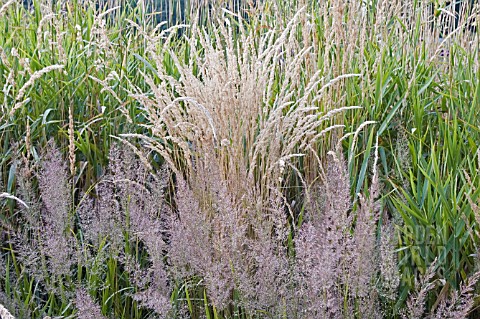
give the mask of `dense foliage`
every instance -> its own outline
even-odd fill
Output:
[[[480,115],[480,43],[476,25],[480,10],[469,1],[454,4],[443,1],[238,1],[32,1],[0,1],[0,317],[24,318],[382,318],[475,318],[480,232]]]

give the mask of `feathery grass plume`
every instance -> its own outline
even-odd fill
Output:
[[[2,112],[2,116],[0,116],[0,121],[2,121],[6,115],[7,113],[8,115],[7,109],[9,104],[9,100],[10,92],[14,86],[15,85],[14,70],[12,69],[7,65],[8,61],[3,50],[0,47],[0,57],[2,58],[2,62],[6,67],[10,69],[7,76],[6,74],[6,76],[4,85],[2,89],[3,97],[3,102],[0,109]]]
[[[42,77],[43,75],[56,70],[60,70],[64,68],[64,65],[50,65],[36,72],[31,75],[27,82],[25,82],[18,92],[15,98],[16,103],[10,111],[8,116],[14,116],[15,112],[27,103],[29,99],[24,99],[27,89],[34,85],[35,81]]]
[[[38,174],[38,179],[41,198],[44,206],[41,213],[42,224],[41,231],[42,252],[48,259],[48,266],[52,273],[59,276],[70,274],[70,266],[75,263],[74,241],[71,230],[73,229],[72,199],[71,190],[72,192],[71,182],[68,176],[68,169],[62,155],[51,139],[45,149],[41,164],[41,168]]]
[[[65,51],[64,35],[65,33],[62,29],[63,25],[63,21],[59,19],[55,19],[53,22],[53,26],[56,30],[55,34],[55,38],[51,41],[50,45],[54,44],[57,50],[58,57],[58,61],[63,65],[66,65],[67,61],[67,55]]]
[[[412,293],[410,295],[407,302],[407,306],[401,313],[401,317],[404,319],[417,319],[422,318],[425,312],[425,303],[428,292],[433,289],[435,285],[432,280],[435,275],[437,266],[437,259],[435,259],[430,265],[419,281],[416,280],[415,291]]]
[[[235,286],[240,295],[239,306],[243,307],[253,314],[261,311],[269,314],[274,317],[279,317],[286,313],[289,316],[295,314],[294,300],[291,289],[293,283],[291,279],[292,274],[291,259],[288,255],[288,250],[285,245],[289,231],[285,215],[283,202],[279,196],[272,196],[270,205],[265,211],[264,218],[251,221],[242,246],[241,258],[235,268]]]
[[[83,193],[78,197],[82,199],[81,200],[77,208],[77,212],[78,216],[80,229],[83,237],[85,241],[93,244],[98,247],[100,239],[97,231],[98,221],[98,216],[96,212],[96,201],[88,194]]]
[[[349,231],[352,225],[350,187],[344,159],[331,152],[331,158],[328,163],[324,185],[317,185],[311,195],[312,201],[310,205],[306,220],[301,227],[295,242],[296,249],[295,274],[299,287],[297,291],[297,297],[303,318],[320,317],[331,317],[340,318],[344,316],[343,307],[344,295],[339,287],[348,275],[345,268],[349,266],[344,264],[352,241]]]
[[[165,262],[167,246],[164,240],[166,233],[166,221],[168,212],[165,203],[163,191],[166,187],[168,182],[168,172],[164,167],[160,176],[147,175],[143,178],[144,182],[142,188],[130,182],[128,186],[128,193],[125,194],[129,199],[126,205],[129,217],[129,230],[132,236],[131,241],[140,241],[145,245],[145,249],[148,254],[149,267],[144,272],[143,282],[139,286],[139,290],[132,296],[135,300],[139,301],[142,306],[152,309],[163,318],[167,318],[172,308],[169,297],[171,289],[167,272],[167,266]],[[117,184],[126,183],[117,180]]]
[[[474,298],[476,297],[475,290],[475,286],[480,278],[480,272],[478,272],[467,278],[467,281],[460,286],[460,290],[452,290],[451,296],[449,300],[443,300],[438,308],[427,318],[436,319],[466,319],[472,310],[475,304]]]
[[[32,149],[31,140],[31,134],[30,119],[27,118],[26,125],[25,145],[26,153],[26,159],[29,160],[31,156],[31,147]]]
[[[110,161],[105,175],[96,188],[97,194],[95,201],[85,196],[78,210],[81,228],[85,239],[90,242],[98,249],[107,242],[110,247],[109,254],[113,256],[124,256],[123,260],[132,283],[136,288],[136,292],[132,294],[133,299],[139,302],[140,306],[152,309],[159,315],[166,318],[171,309],[169,297],[170,289],[165,258],[166,245],[164,241],[165,229],[166,207],[163,192],[168,182],[168,172],[164,167],[159,175],[154,175],[130,147],[117,143],[112,146],[109,157]],[[141,265],[135,260],[129,256],[130,252],[124,250],[127,244],[137,245],[142,242],[142,251],[148,254],[146,267]],[[128,238],[131,243],[124,242]],[[86,260],[86,265],[91,261]]]
[[[10,221],[12,230],[10,243],[15,253],[15,260],[22,266],[22,273],[11,272],[10,277],[15,275],[19,277],[17,284],[24,280],[31,280],[43,290],[49,293],[57,293],[65,298],[70,283],[65,277],[70,276],[70,267],[77,262],[71,230],[73,221],[70,213],[71,199],[67,168],[61,154],[51,140],[45,149],[38,167],[34,165],[25,157],[21,160],[14,161],[13,165],[16,170],[17,184],[16,191],[17,195],[22,197],[27,206],[17,205],[17,218]],[[34,180],[35,174],[38,180],[39,195],[34,186]],[[29,311],[20,308],[20,312],[25,314]]]
[[[127,269],[130,274],[131,282],[136,286],[136,291],[132,296],[135,301],[139,302],[139,306],[153,310],[158,315],[162,318],[167,318],[171,315],[172,307],[170,299],[171,289],[167,272],[164,253],[165,243],[161,242],[158,246],[153,247],[151,246],[147,247],[149,266],[147,269],[142,268],[136,261],[128,260],[126,262]],[[159,239],[162,235],[157,235]],[[155,235],[148,235],[152,237]]]
[[[43,16],[41,20],[40,20],[38,24],[36,33],[37,37],[37,49],[40,49],[40,47],[44,39],[44,34],[43,27],[51,20],[57,17],[57,15],[52,12],[51,13],[44,15]]]
[[[378,159],[378,137],[377,137],[373,167],[372,177],[367,200],[363,196],[359,194],[360,202],[356,214],[355,225],[351,244],[346,262],[349,275],[347,279],[347,284],[353,308],[358,307],[362,316],[370,317],[374,316],[374,312],[378,310],[377,305],[377,293],[374,283],[378,269],[378,250],[376,237],[377,223],[379,217],[380,204],[377,200],[380,194],[379,178],[377,169]]]
[[[121,6],[117,6],[109,8],[103,11],[99,11],[95,10],[94,20],[90,29],[89,40],[85,48],[87,57],[95,56],[96,60],[94,62],[95,69],[99,71],[101,70],[108,74],[109,60],[114,61],[117,53],[115,49],[115,43],[110,40],[109,35],[109,30],[107,24],[108,15],[111,13],[119,10]],[[95,3],[92,7],[96,7]]]
[[[106,319],[106,317],[102,314],[100,306],[93,300],[88,291],[83,288],[77,288],[74,301],[75,307],[77,310],[77,314],[76,318],[81,319]]]
[[[303,212],[303,196],[307,197],[308,185],[318,177],[313,153],[324,159],[331,135],[334,142],[344,126],[361,126],[351,140],[344,139],[342,146],[351,145],[348,165],[352,175],[366,167],[358,161],[367,154],[370,118],[381,122],[385,170],[402,171],[401,153],[392,154],[392,121],[408,122],[413,112],[417,131],[407,135],[413,153],[418,145],[427,153],[442,145],[450,160],[456,154],[473,154],[460,142],[460,152],[451,152],[446,143],[437,144],[437,126],[449,133],[457,121],[433,122],[427,107],[438,104],[443,109],[455,104],[461,124],[476,117],[463,117],[465,105],[475,100],[478,34],[470,46],[463,26],[466,20],[456,18],[450,1],[385,1],[331,1],[311,2],[303,9],[307,1],[258,0],[247,23],[230,12],[234,9],[218,10],[225,1],[215,1],[210,12],[209,1],[203,1],[208,24],[192,20],[192,33],[177,42],[175,30],[162,31],[161,26],[151,31],[143,24],[145,2],[141,0],[136,8],[117,7],[118,1],[109,1],[109,11],[93,1],[81,1],[82,10],[76,11],[77,2],[36,1],[34,13],[24,10],[20,2],[1,7],[0,24],[19,33],[0,36],[3,46],[12,53],[6,58],[0,49],[4,100],[0,110],[1,118],[31,102],[32,123],[17,120],[2,126],[1,136],[20,140],[31,123],[31,141],[56,133],[56,119],[52,119],[51,105],[62,105],[65,96],[73,97],[77,126],[68,114],[69,157],[72,165],[72,129],[78,129],[78,145],[91,164],[79,176],[93,175],[102,164],[95,161],[101,153],[100,142],[117,123],[118,109],[136,122],[144,121],[138,126],[128,124],[129,137],[142,137],[145,147],[163,156],[188,190],[178,184],[176,202],[184,201],[172,228],[180,232],[169,245],[162,226],[164,213],[160,182],[122,151],[96,189],[96,198],[87,194],[79,210],[80,228],[70,227],[85,244],[85,257],[103,267],[103,255],[133,253],[126,248],[139,251],[138,272],[144,281],[129,281],[137,293],[133,298],[162,315],[169,304],[165,298],[174,284],[164,263],[166,252],[184,273],[192,273],[197,279],[171,272],[188,282],[199,279],[206,288],[209,301],[222,307],[236,297],[247,316],[293,317],[298,316],[334,316],[362,316],[366,299],[376,291],[369,281],[375,268],[389,286],[379,292],[391,296],[397,283],[386,268],[370,267],[377,252],[366,253],[378,248],[369,235],[376,224],[374,196],[360,196],[360,206],[352,205],[347,174],[335,176],[335,158],[328,164],[326,184],[313,191],[312,207]],[[15,211],[11,216],[26,247],[13,243],[13,254],[21,270],[32,273],[33,283],[24,279],[23,292],[33,287],[31,303],[43,302],[44,295],[35,268],[49,281],[48,257],[38,252],[45,238],[43,212],[36,194],[23,196],[19,186],[2,197],[16,196],[28,205],[8,200]],[[65,64],[68,74],[36,80],[19,101],[14,94],[37,68],[55,63]],[[471,247],[460,251],[460,269],[471,268]],[[339,114],[355,107],[340,107],[359,102],[367,109],[345,117]],[[109,300],[131,300],[130,290],[119,288]],[[82,261],[77,274],[95,277],[97,273]],[[131,28],[113,17],[124,17],[130,9],[142,16],[131,15]],[[8,171],[8,140],[1,166],[0,171]],[[298,282],[289,282],[290,267],[306,270],[292,277]],[[380,252],[392,250],[393,244],[382,238]],[[102,305],[123,317],[115,302]],[[406,173],[410,185],[420,175]],[[322,265],[333,274],[321,274],[317,266]],[[51,312],[64,306],[52,300]],[[468,205],[463,197],[457,204],[468,211]],[[11,167],[18,182],[23,172]],[[306,293],[292,296],[297,285]],[[472,192],[471,209],[479,211]],[[140,105],[138,110],[126,110],[125,105]],[[184,237],[200,247],[187,247]],[[389,254],[379,262],[394,263]],[[362,75],[361,83],[346,79]],[[127,273],[115,278],[120,286]],[[475,130],[466,129],[468,142]],[[115,250],[91,252],[106,246]],[[461,236],[469,234],[457,223]],[[291,205],[292,195],[301,201]],[[192,259],[207,260],[203,266]],[[103,287],[105,299],[111,288]],[[401,269],[412,270],[406,261]],[[118,90],[122,85],[130,97]],[[450,50],[449,59],[440,56]],[[197,306],[198,295],[190,300]],[[62,8],[54,17],[53,8]],[[388,237],[382,226],[381,235]],[[445,41],[438,41],[441,32]]]
[[[16,182],[16,194],[27,204],[28,208],[23,205],[19,207],[19,213],[16,222],[18,223],[11,226],[15,229],[11,242],[17,253],[16,257],[25,269],[25,273],[29,274],[38,281],[41,282],[49,276],[41,262],[41,253],[38,251],[41,246],[40,237],[42,225],[41,214],[41,203],[33,184],[35,166],[34,168],[29,161],[24,161],[17,159],[12,164],[18,172]]]
[[[51,292],[58,292],[57,287],[61,276],[70,274],[70,266],[75,263],[74,250],[70,230],[72,220],[69,209],[71,201],[69,183],[66,168],[60,153],[51,140],[44,151],[49,153],[44,155],[39,167],[32,165],[26,157],[13,163],[17,170],[17,183],[16,194],[21,197],[28,207],[20,206],[17,221],[11,225],[15,231],[12,235],[11,243],[15,251],[16,258],[21,263],[24,270],[23,275],[29,275],[47,288]],[[41,201],[32,182],[36,174],[37,175]]]
[[[69,110],[69,114],[68,133],[68,137],[69,145],[68,143],[70,169],[70,173],[72,178],[76,177],[75,176],[76,170],[75,162],[76,160],[75,151],[76,147],[75,146],[75,135],[74,137],[75,131],[74,122],[73,111],[73,107],[74,106],[70,105]]]
[[[351,212],[352,200],[350,196],[350,185],[345,160],[340,152],[332,151],[325,174],[322,179],[323,184],[314,186],[304,223],[301,227],[295,240],[296,253],[295,268],[295,276],[298,283],[297,294],[298,306],[305,318],[318,317],[348,318],[354,313],[363,318],[381,318],[381,310],[378,292],[376,286],[378,267],[378,250],[376,239],[377,222],[379,215],[379,204],[377,200],[379,193],[379,185],[377,169],[378,152],[376,152],[373,168],[373,175],[367,199],[360,195],[360,204],[356,212]]]
[[[397,263],[397,254],[395,251],[396,246],[395,237],[395,231],[393,223],[388,219],[382,226],[381,230],[380,249],[380,261],[379,265],[380,269],[380,282],[379,293],[381,297],[385,298],[388,302],[392,302],[396,300],[398,293],[398,288],[400,284],[400,276]],[[389,217],[385,216],[383,217],[386,219]]]
[[[174,220],[171,229],[169,256],[173,266],[179,278],[186,278],[185,275],[195,275],[203,278],[208,295],[215,307],[222,309],[230,305],[232,292],[235,287],[235,273],[243,270],[237,266],[240,262],[243,242],[246,231],[246,224],[243,220],[243,213],[229,191],[227,186],[221,175],[215,160],[206,156],[205,161],[197,161],[197,174],[192,182],[193,187],[180,177],[177,177],[177,189],[175,195],[175,200],[178,212],[178,218]]]
[[[124,243],[124,230],[126,230],[126,203],[129,197],[129,183],[137,183],[145,177],[141,174],[135,177],[135,170],[141,168],[135,161],[131,153],[127,152],[117,144],[113,144],[109,153],[109,163],[104,176],[95,187],[95,193],[94,200],[86,196],[78,208],[78,213],[82,231],[86,240],[90,242],[97,248],[101,246],[104,241],[108,241],[111,251],[117,253],[121,251]]]
[[[175,276],[182,278],[189,277],[201,271],[202,265],[208,265],[208,258],[212,255],[211,248],[209,241],[209,227],[206,214],[203,213],[199,202],[195,197],[194,193],[185,180],[177,176],[175,199],[178,213],[178,218],[174,218],[172,222],[170,239],[169,256]]]

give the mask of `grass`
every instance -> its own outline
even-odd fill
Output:
[[[278,290],[279,309],[248,302],[248,285],[236,277],[244,266],[230,245],[214,238],[216,232],[231,234],[228,222],[215,213],[240,207],[235,226],[244,229],[246,239],[270,238],[279,228],[288,230],[270,258],[295,260],[303,228],[313,220],[312,201],[324,195],[315,190],[334,182],[328,172],[331,151],[345,155],[349,203],[346,213],[352,219],[344,231],[354,237],[371,192],[376,169],[380,184],[378,208],[372,209],[375,240],[380,243],[387,224],[391,223],[399,280],[397,299],[379,298],[384,317],[397,318],[410,309],[408,299],[426,287],[423,305],[428,313],[441,310],[449,294],[462,287],[478,268],[479,178],[480,45],[477,31],[468,30],[472,21],[461,17],[456,26],[449,13],[456,13],[447,3],[419,1],[325,2],[273,1],[260,2],[216,1],[206,5],[160,0],[157,9],[176,12],[163,25],[156,25],[165,15],[148,11],[148,3],[123,1],[112,7],[86,5],[79,1],[55,2],[34,1],[30,9],[16,1],[0,2],[0,185],[2,265],[0,302],[19,318],[74,317],[98,306],[102,315],[117,318],[146,318],[160,313],[150,301],[137,296],[149,286],[164,291],[152,281],[142,286],[127,267],[136,265],[150,274],[155,263],[170,265],[169,238],[163,238],[167,247],[155,260],[154,245],[131,223],[131,205],[136,205],[135,191],[125,192],[113,171],[111,151],[117,141],[138,153],[136,159],[156,173],[169,166],[161,203],[180,217],[178,187],[182,179],[192,188],[191,196],[208,218],[195,220],[213,228],[202,236],[205,250],[222,245],[223,255],[212,249],[211,269],[224,274],[231,272],[233,289],[224,308],[217,305],[209,277],[199,273],[208,269],[188,264],[194,274],[169,277],[166,299],[172,308],[167,316],[179,316],[183,311],[193,318],[244,318],[291,317],[292,297]],[[40,167],[53,139],[66,163],[70,221],[61,230],[76,246],[70,273],[49,278],[49,254],[40,251],[44,275],[33,274],[24,261],[15,238],[22,229],[32,243],[43,240],[38,233],[47,196],[42,194]],[[123,216],[116,220],[117,234],[91,241],[81,223],[82,205],[100,197],[102,185],[113,179]],[[344,299],[342,317],[369,318],[360,307],[363,299],[349,290],[352,283],[339,280],[335,289]],[[124,167],[118,172],[137,182],[144,181]],[[421,276],[432,279],[422,289],[417,282]],[[271,212],[277,205],[283,213],[283,220]],[[156,186],[147,183],[142,186],[151,192]],[[28,221],[26,211],[40,219]],[[116,235],[123,244],[114,248]],[[80,286],[87,292],[74,295]],[[136,263],[125,262],[129,255]]]

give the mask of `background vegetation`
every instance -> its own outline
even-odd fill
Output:
[[[474,295],[477,276],[480,211],[479,39],[476,27],[479,10],[468,2],[457,8],[445,1],[195,1],[125,2],[37,1],[31,2],[0,1],[0,190],[1,224],[0,303],[18,318],[62,317],[67,318],[185,318],[322,318],[419,317],[463,318],[479,304]]]

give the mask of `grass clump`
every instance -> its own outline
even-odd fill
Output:
[[[318,2],[268,0],[255,2],[225,1],[194,3],[179,1],[98,3],[34,1],[31,6],[13,0],[0,3],[0,190],[1,224],[0,303],[18,318],[68,317],[73,318],[467,318],[477,306],[475,288],[478,277],[478,162],[479,40],[475,25],[479,6],[422,1]]]

